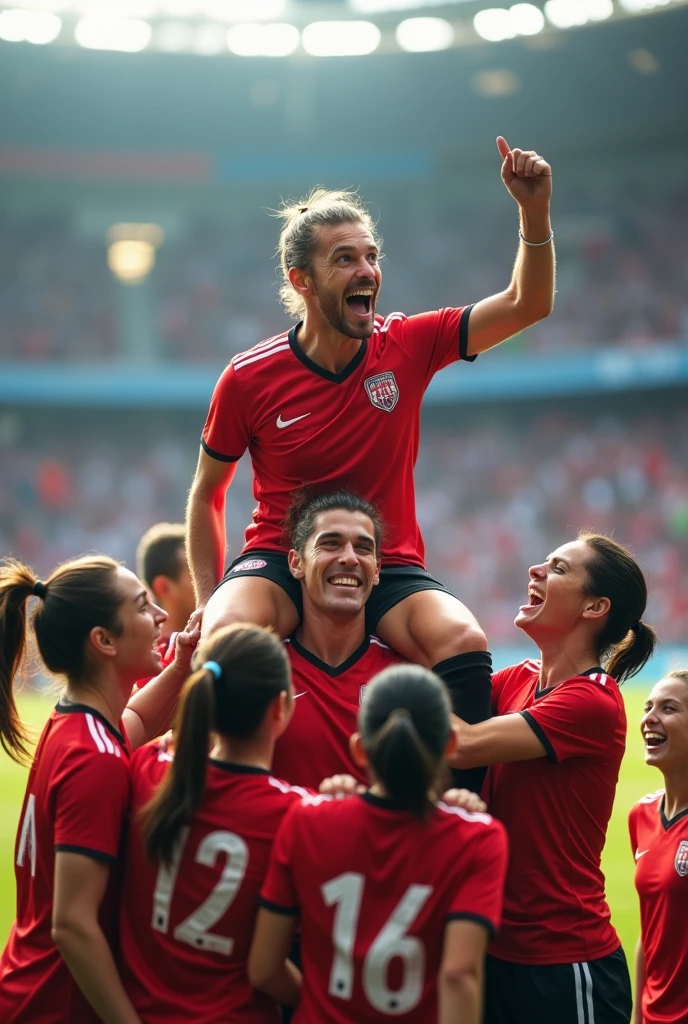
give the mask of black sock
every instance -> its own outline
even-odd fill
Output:
[[[491,701],[491,686],[492,662],[490,653],[486,651],[470,651],[445,660],[432,667],[442,679],[449,690],[453,712],[460,718],[471,725],[492,718]],[[453,785],[479,793],[482,787],[487,769],[482,767],[467,769],[451,769]]]

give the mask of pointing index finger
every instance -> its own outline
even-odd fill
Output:
[[[504,137],[500,136],[496,140],[497,147],[501,156],[503,160],[508,156],[511,151],[508,143]]]

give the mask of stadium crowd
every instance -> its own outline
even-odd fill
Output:
[[[509,344],[512,351],[551,352],[596,348],[602,345],[642,347],[656,340],[682,340],[688,337],[688,251],[687,246],[688,192],[669,190],[643,198],[617,191],[610,195],[580,194],[557,218],[558,292],[554,314]],[[258,208],[234,221],[188,214],[188,225],[162,244],[151,279],[161,354],[165,360],[223,364],[232,355],[283,329],[285,320],[277,302],[277,279],[269,261],[278,234],[274,220]],[[117,355],[117,300],[114,280],[107,267],[104,240],[79,234],[65,215],[0,220],[0,359],[36,361],[106,361]],[[384,202],[380,226],[385,242],[383,307],[411,313],[456,302],[468,302],[501,289],[515,250],[512,236],[504,228],[509,216],[480,203],[477,211],[450,203],[424,204],[417,196],[415,202]]]
[[[678,403],[664,410],[634,415],[633,410],[545,411],[516,420],[514,414],[465,421],[451,429],[425,424],[416,476],[419,519],[425,537],[428,566],[456,593],[465,598],[494,643],[507,643],[515,638],[511,619],[523,596],[523,569],[582,524],[614,535],[632,546],[651,576],[650,614],[664,643],[686,642],[688,549],[687,412]],[[37,434],[0,447],[0,549],[23,558],[42,572],[78,551],[103,550],[133,566],[137,540],[153,521],[183,519],[188,486],[196,456],[194,421],[155,423],[133,434],[122,418],[111,423],[119,441],[113,445],[92,421],[52,439],[36,419]],[[253,506],[250,469],[244,460],[229,491],[227,519],[232,557],[240,550],[242,529]]]

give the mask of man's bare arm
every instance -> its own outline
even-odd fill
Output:
[[[237,463],[218,460],[209,456],[201,448],[198,463],[187,506],[186,526],[187,530],[186,549],[198,608],[203,608],[215,587],[221,579],[224,569],[226,546],[225,521],[226,492],[235,474]]]
[[[552,175],[550,165],[534,151],[510,150],[507,141],[500,137],[496,142],[502,159],[502,181],[519,206],[521,236],[531,244],[520,241],[511,281],[506,290],[476,303],[471,312],[468,329],[468,355],[474,355],[493,347],[549,315],[553,307],[555,288],[555,258],[550,217],[550,203],[552,188]]]

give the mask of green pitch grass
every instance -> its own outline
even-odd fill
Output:
[[[647,689],[641,684],[639,688],[626,687],[625,696],[629,725],[629,735],[626,755],[623,763],[614,812],[610,825],[603,862],[607,883],[607,891],[614,924],[619,933],[631,965],[638,932],[638,912],[633,880],[633,862],[631,857],[626,824],[628,811],[639,797],[661,786],[661,774],[645,767],[638,727]],[[4,946],[14,915],[14,887],[13,854],[17,824],[24,792],[26,773],[0,751],[0,949]],[[55,699],[26,692],[20,699],[22,717],[39,733]]]

